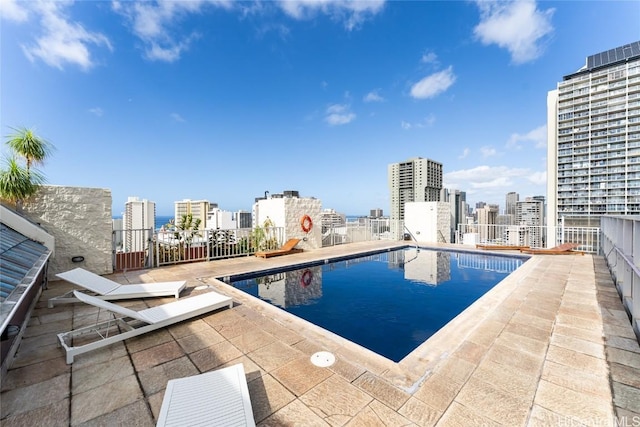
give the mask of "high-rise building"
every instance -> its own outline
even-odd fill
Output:
[[[383,217],[383,210],[380,208],[370,209],[370,218],[372,218],[374,219]]]
[[[546,197],[542,195],[537,195],[539,196],[533,196],[532,199],[538,201],[542,202],[543,206],[542,215],[542,225],[545,226],[547,225],[547,213],[546,215],[547,210]]]
[[[342,213],[337,212],[336,210],[327,208],[321,211],[321,222],[323,233],[327,230],[337,227],[344,227],[346,223],[346,215]]]
[[[527,232],[526,241],[517,242],[520,245],[527,245],[533,247],[544,247],[542,239],[543,234],[542,229],[544,214],[544,204],[542,201],[527,197],[524,201],[518,201],[516,204],[516,224],[519,226],[527,226]]]
[[[500,237],[498,229],[496,225],[497,218],[499,211],[498,205],[489,204],[476,209],[478,230],[480,242],[492,242]]]
[[[137,197],[128,197],[123,214],[122,226],[123,228],[123,249],[125,252],[142,251],[146,249],[149,232],[145,232],[141,230],[151,230],[151,234],[155,229],[155,218],[156,212],[155,203],[146,199],[141,200]]]
[[[444,188],[441,193],[441,201],[446,202],[450,204],[451,224],[451,242],[455,242],[456,232],[461,224],[466,224],[466,218],[468,210],[468,206],[466,202],[466,192],[455,189],[448,189]]]
[[[186,199],[174,202],[175,220],[177,225],[179,224],[183,215],[191,214],[193,223],[198,219],[200,219],[199,229],[203,229],[207,228],[207,214],[211,208],[217,208],[217,204],[213,204],[205,200],[195,200]]]
[[[547,172],[548,226],[555,226],[562,218],[565,225],[580,226],[599,226],[601,215],[640,214],[640,40],[626,45],[587,57],[585,66],[571,74],[565,75],[555,90],[550,91],[547,98],[548,158]]]
[[[516,210],[516,204],[519,200],[519,194],[516,192],[510,192],[506,194],[505,207],[505,214],[507,215],[511,215],[511,217],[515,222]]]
[[[388,184],[390,192],[391,207],[390,220],[400,220],[404,219],[404,205],[408,202],[435,202],[440,201],[440,192],[442,188],[442,164],[432,160],[419,157],[402,162],[388,165]]]

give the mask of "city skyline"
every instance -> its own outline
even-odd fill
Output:
[[[1,81],[0,128],[4,137],[15,127],[30,127],[57,147],[42,169],[49,184],[109,188],[112,193],[114,216],[120,214],[129,196],[155,201],[158,215],[172,214],[175,201],[207,199],[230,211],[249,210],[256,196],[296,189],[302,197],[317,197],[325,206],[350,215],[365,215],[375,207],[390,212],[386,166],[415,157],[429,158],[443,164],[443,187],[466,192],[470,207],[480,201],[504,206],[505,194],[516,191],[522,198],[546,194],[546,96],[563,77],[583,67],[586,56],[638,40],[637,17],[640,13],[640,2],[390,2],[381,0],[362,2],[331,1],[243,2],[221,1],[161,2],[0,2]],[[584,31],[585,26],[597,20],[599,31]]]

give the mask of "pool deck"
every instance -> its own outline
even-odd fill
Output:
[[[64,281],[52,281],[39,299],[11,370],[3,377],[0,398],[0,423],[4,426],[44,426],[155,425],[168,379],[194,375],[242,362],[244,366],[255,420],[258,426],[445,426],[496,425],[631,426],[640,424],[640,348],[602,256],[583,255],[536,255],[399,363],[392,362],[217,281],[217,277],[395,247],[404,243],[377,241],[351,244],[267,259],[246,257],[115,274],[109,277],[121,283],[187,280],[187,288],[180,297],[207,291],[204,285],[234,298],[234,306],[76,357],[74,364],[66,365],[63,350],[56,345],[56,335],[95,320],[97,309],[78,303],[47,308],[47,300],[72,288]],[[315,367],[309,357],[320,350],[333,352],[337,363],[327,368]],[[174,298],[152,298],[119,303],[137,309],[169,302]]]

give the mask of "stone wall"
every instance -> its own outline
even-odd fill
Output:
[[[437,228],[440,234],[439,238],[444,238],[445,243],[451,243],[450,221],[451,215],[451,204],[444,202],[437,202]]]
[[[321,215],[322,205],[320,200],[313,198],[293,198],[284,198],[285,204],[285,234],[284,239],[285,241],[292,238],[297,238],[302,240],[297,247],[307,250],[322,248],[321,219]],[[305,214],[311,218],[313,225],[308,233],[303,230],[301,224],[301,220]]]
[[[75,268],[80,267],[101,275],[113,273],[112,252],[112,198],[110,189],[55,186],[42,186],[36,196],[23,206],[23,212],[28,218],[37,223],[55,238],[55,253],[51,259],[48,271],[50,280],[56,280],[55,274]],[[72,257],[84,257],[83,262],[72,262]]]

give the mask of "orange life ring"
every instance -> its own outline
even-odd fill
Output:
[[[305,214],[301,219],[301,227],[304,232],[307,233],[310,231],[313,225],[312,218],[311,220],[310,216]]]
[[[308,287],[311,283],[312,279],[312,273],[311,271],[307,269],[303,274],[300,281],[300,285],[304,288]]]

